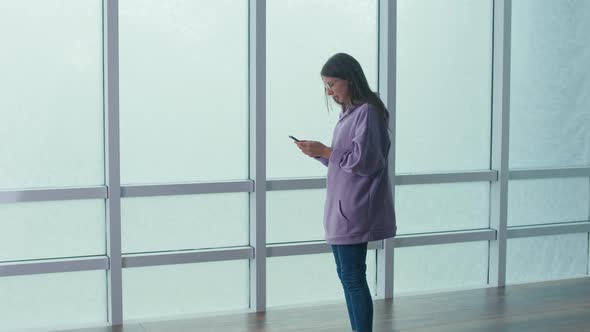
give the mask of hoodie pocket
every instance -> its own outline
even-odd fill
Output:
[[[338,214],[337,212],[338,217],[334,221],[336,222],[332,223],[330,233],[335,234],[341,235],[345,235],[348,234],[349,230],[349,222],[347,218],[343,215],[342,210],[342,204],[341,200],[338,200]]]
[[[367,195],[366,200],[361,203],[362,204],[356,205],[351,204],[347,205],[340,200],[339,199],[338,204],[340,219],[347,225],[346,230],[346,234],[357,234],[366,232],[371,229],[371,224],[369,216],[370,201],[371,199],[370,195]]]

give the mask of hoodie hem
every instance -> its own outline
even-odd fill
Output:
[[[326,243],[336,245],[355,244],[368,242],[381,240],[393,237],[396,235],[395,229],[392,229],[373,231],[361,234],[354,235],[334,236],[326,236]]]

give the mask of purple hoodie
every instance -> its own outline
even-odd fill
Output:
[[[366,103],[350,107],[341,114],[334,130],[332,142],[332,153],[330,158],[317,157],[318,160],[328,167],[327,184],[327,192],[324,214],[325,239],[328,243],[338,245],[363,243],[393,237],[396,233],[396,224],[392,191],[388,171],[388,155],[391,145],[386,124],[375,107]]]

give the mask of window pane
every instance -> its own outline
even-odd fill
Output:
[[[566,222],[586,221],[590,219],[590,183],[588,178],[565,178],[557,179],[513,180],[509,182],[508,209],[508,226],[517,226]]]
[[[196,249],[233,246],[248,245],[249,241],[249,201],[247,193],[232,193],[230,194],[211,194],[126,198],[122,199],[122,234],[123,252],[128,253],[173,250],[186,249]]]
[[[488,272],[488,242],[468,242],[462,243],[395,248],[394,271],[395,293],[402,293],[419,292],[485,286],[487,282]]]
[[[324,240],[324,230],[323,226],[324,206],[326,189],[320,189],[318,190],[271,191],[267,193],[267,243],[273,243]]]
[[[0,329],[43,328],[44,331],[90,325],[103,324],[107,323],[107,300],[106,277],[105,271],[94,271],[74,272],[5,277],[0,277],[0,320],[2,324]]]
[[[572,234],[527,238],[517,238],[508,240],[507,255],[507,283],[517,283],[561,279],[582,276],[587,274],[588,250],[588,236],[586,232],[582,234]]]
[[[102,14],[102,1],[96,0],[83,1],[75,0],[52,1],[38,0],[0,1],[0,38],[2,45],[0,56],[0,92],[0,121],[2,128],[0,132],[0,155],[4,156],[0,173],[0,189],[17,188],[104,185],[103,133]]]
[[[267,173],[269,178],[326,176],[326,167],[304,155],[300,151],[287,136],[292,135],[300,139],[323,141],[327,146],[331,144],[332,131],[340,112],[336,104],[332,102],[332,110],[329,115],[326,110],[326,103],[320,71],[326,60],[335,53],[343,52],[348,53],[359,61],[372,89],[377,91],[377,0],[360,1],[354,0],[267,0]]]
[[[510,168],[530,168],[579,166],[590,165],[590,67],[587,62],[590,57],[590,46],[587,33],[590,29],[590,2],[583,0],[556,1],[552,0],[519,0],[512,3],[511,89],[510,124]]]
[[[485,228],[489,227],[489,198],[490,187],[489,182],[474,183],[431,184],[425,185],[405,185],[396,187],[396,215],[398,223],[398,234],[422,233]]]
[[[159,266],[138,268],[128,268],[123,270],[123,313],[126,320],[144,318],[152,319],[193,314],[206,312],[240,310],[247,310],[249,306],[249,262],[245,260],[233,261]]]
[[[207,1],[181,0],[177,1],[143,0],[120,0],[120,73],[121,171],[122,183],[154,183],[241,179],[248,178],[248,2],[232,0]]]
[[[104,200],[73,200],[66,201],[31,202],[0,204],[0,261],[10,261],[96,255],[104,255],[106,251],[105,246],[105,209]]]
[[[267,300],[269,306],[277,306],[324,302],[345,302],[344,293],[336,271],[336,265],[332,253],[322,254],[279,257],[270,257],[267,261]],[[375,294],[376,284],[376,250],[368,250],[367,255],[367,281],[373,295]]]
[[[490,144],[492,44],[492,1],[450,0],[445,1],[423,0],[398,0],[397,77],[396,172],[400,173],[488,169],[490,164]]]

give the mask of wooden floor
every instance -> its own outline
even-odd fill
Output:
[[[499,332],[504,331],[525,332],[590,331],[590,278],[510,286],[499,289],[495,288],[471,290],[425,295],[395,297],[395,303],[389,300],[375,300],[374,332],[397,331],[420,332]],[[345,306],[341,305],[328,305],[300,308],[270,310],[263,314],[249,313],[159,322],[142,322],[121,327],[69,330],[69,332],[181,332],[195,331],[236,332],[341,332],[350,331]]]

